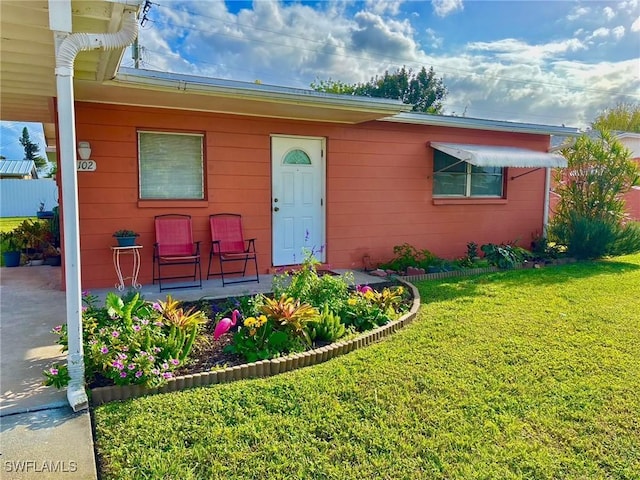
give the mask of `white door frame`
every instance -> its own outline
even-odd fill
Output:
[[[310,250],[315,247],[314,257],[324,263],[326,256],[326,138],[324,137],[278,134],[271,134],[271,187],[272,237],[272,262],[273,266],[281,266],[301,263],[302,259],[302,252],[295,257],[295,261],[281,261],[282,255],[277,252],[278,245],[276,244],[277,236],[276,230],[277,226],[276,218],[277,212],[275,209],[283,205],[274,202],[277,188],[276,183],[279,172],[275,169],[281,166],[278,162],[283,158],[276,158],[274,147],[274,143],[278,140],[289,140],[293,142],[297,140],[311,140],[320,142],[319,163],[317,171],[313,172],[321,177],[319,178],[314,178],[314,184],[319,188],[318,209],[314,214],[318,223],[318,233],[315,239],[305,245]]]

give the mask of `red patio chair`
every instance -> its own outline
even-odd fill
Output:
[[[212,214],[209,218],[212,242],[211,246],[208,270],[207,279],[211,276],[220,275],[222,279],[223,286],[234,283],[250,282],[255,281],[259,283],[259,279],[257,261],[257,257],[254,238],[244,240],[241,215],[235,214]],[[243,266],[242,270],[229,271],[224,272],[224,264],[230,262],[243,262]],[[247,264],[249,260],[253,261],[255,268],[255,277],[246,278]],[[215,255],[219,258],[220,273],[211,273],[212,260]],[[231,281],[225,280],[225,275],[233,275],[236,274],[241,274],[243,279]]]
[[[200,256],[200,242],[193,242],[191,216],[178,214],[168,214],[155,216],[155,226],[156,242],[154,246],[153,261],[153,283],[158,281],[160,290],[172,288],[185,288],[202,287]],[[162,271],[166,272],[168,266],[175,274],[175,267],[182,265],[194,265],[193,274],[186,275],[182,274],[167,276],[163,276]],[[192,278],[193,284],[180,284],[167,287],[163,287],[163,280],[185,279]]]

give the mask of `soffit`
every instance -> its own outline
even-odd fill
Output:
[[[52,123],[56,120],[52,101],[56,93],[54,34],[49,28],[49,4],[47,0],[1,0],[0,8],[0,120],[31,122]],[[73,32],[109,33],[117,31],[120,27],[123,9],[123,5],[106,1],[71,1]],[[85,80],[98,81],[113,77],[123,51],[122,49],[113,51],[98,50],[80,53],[77,57],[74,70],[76,78]]]

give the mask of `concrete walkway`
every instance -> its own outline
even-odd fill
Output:
[[[65,391],[42,386],[42,371],[56,361],[65,361],[56,342],[57,337],[49,332],[53,327],[66,322],[65,295],[60,289],[60,268],[47,266],[31,267],[0,268],[0,479],[97,479],[89,411],[74,413],[67,403]]]

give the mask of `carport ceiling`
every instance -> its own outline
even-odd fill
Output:
[[[49,28],[49,2],[45,0],[0,0],[0,120],[49,123],[54,123],[53,98],[56,96],[54,34]],[[123,5],[106,1],[71,1],[73,32],[86,32],[105,33],[117,31],[120,27],[123,9]],[[123,51],[96,51],[79,53],[75,63],[75,75],[77,79],[100,81],[114,76],[118,63]]]

